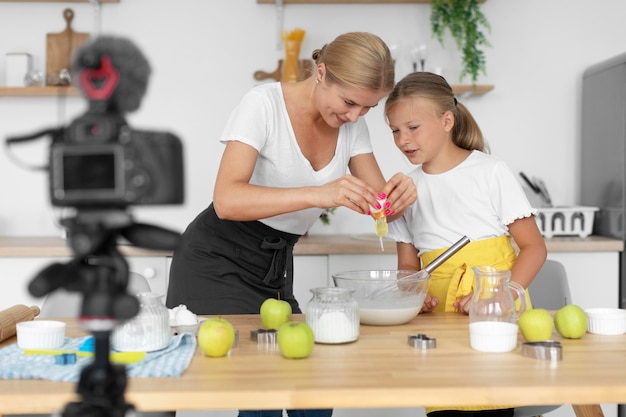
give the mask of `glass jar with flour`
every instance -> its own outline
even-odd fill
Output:
[[[313,295],[306,308],[306,321],[312,329],[316,343],[336,344],[352,342],[357,340],[359,336],[359,311],[358,304],[352,295],[354,290],[344,288],[328,287],[310,289]]]

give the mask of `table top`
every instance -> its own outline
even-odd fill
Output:
[[[338,234],[326,235],[308,235],[300,239],[294,248],[294,255],[341,255],[364,254],[396,254],[396,245],[394,241],[387,238],[383,239],[385,251],[381,252],[379,239],[373,234],[355,235]],[[0,257],[65,257],[72,256],[71,250],[67,246],[67,242],[59,237],[41,236],[4,237],[0,236]],[[585,238],[575,237],[554,237],[545,239],[548,252],[622,252],[624,244],[620,240],[599,236],[589,236]],[[150,250],[128,245],[120,245],[120,252],[126,256],[171,256],[171,251],[162,251]]]
[[[521,334],[516,351],[505,353],[484,353],[473,350],[469,344],[468,316],[454,313],[430,313],[420,315],[408,324],[388,327],[361,326],[359,339],[353,343],[337,345],[316,344],[310,358],[296,360],[283,358],[277,350],[260,349],[256,341],[249,340],[250,331],[261,327],[259,315],[225,316],[239,332],[239,345],[225,358],[208,358],[198,349],[188,369],[179,378],[132,378],[126,391],[126,399],[138,409],[146,411],[167,410],[313,408],[327,407],[342,408],[483,405],[526,405],[626,403],[626,335],[608,336],[588,334],[577,340],[563,339],[555,333],[554,339],[563,344],[563,360],[556,362],[528,358],[520,355]],[[74,393],[75,384],[37,380],[0,380],[0,413],[58,412],[67,402],[77,399]],[[436,340],[436,348],[425,350],[414,348],[407,343],[408,334],[422,333]],[[78,336],[84,334],[74,319],[68,319],[68,336]],[[15,339],[10,339],[1,344],[15,343]],[[293,317],[303,321],[303,315]]]

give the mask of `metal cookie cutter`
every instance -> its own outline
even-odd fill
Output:
[[[423,350],[436,348],[436,338],[428,338],[425,334],[421,334],[408,335],[408,345],[415,348],[419,348]]]
[[[524,356],[536,359],[548,360],[553,361],[558,361],[562,360],[562,346],[560,342],[556,341],[543,341],[539,342],[526,342],[521,345],[521,355]]]
[[[277,330],[273,329],[257,329],[250,332],[250,340],[255,341],[260,345],[263,344],[275,344],[276,342]]]

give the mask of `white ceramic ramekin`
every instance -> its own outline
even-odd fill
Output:
[[[614,308],[591,308],[585,310],[588,320],[588,332],[590,333],[606,335],[618,335],[626,333],[626,310]]]
[[[60,321],[44,320],[34,320],[30,321],[20,322],[16,324],[17,343],[19,348],[24,349],[54,349],[59,348],[64,344],[65,336],[66,324]]]

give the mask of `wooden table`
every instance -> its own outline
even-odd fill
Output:
[[[240,334],[239,346],[226,358],[207,358],[199,350],[182,378],[131,379],[126,394],[127,400],[143,411],[169,410],[307,408],[333,407],[337,408],[406,407],[433,405],[449,406],[495,404],[528,405],[573,404],[578,416],[602,415],[598,403],[626,403],[626,336],[604,336],[589,334],[578,340],[568,340],[555,336],[563,345],[563,360],[555,362],[522,357],[518,350],[507,353],[482,353],[469,347],[468,316],[451,313],[422,314],[408,324],[388,327],[362,326],[358,342],[342,345],[316,345],[311,357],[301,360],[282,359],[280,352],[263,350],[249,339],[250,331],[261,326],[259,316],[223,316],[231,321]],[[0,413],[47,413],[62,409],[67,402],[76,399],[74,392],[75,384],[35,380],[0,380]],[[437,348],[427,350],[415,349],[407,344],[408,334],[423,333],[436,340]],[[74,320],[68,320],[68,336],[79,336],[83,333]],[[15,342],[8,339],[2,345]]]

